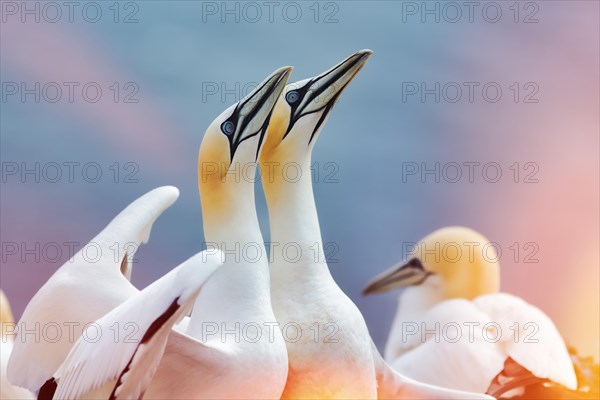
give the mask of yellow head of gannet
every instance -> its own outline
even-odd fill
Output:
[[[273,108],[282,92],[293,69],[288,66],[275,71],[242,100],[228,108],[210,124],[206,131],[201,144],[198,161],[198,180],[206,232],[222,223],[224,215],[240,214],[255,215],[254,200],[247,201],[254,198],[253,182],[257,161],[267,129]]]
[[[364,290],[364,294],[377,293],[382,293],[395,288],[421,284],[430,276],[434,275],[441,278],[443,295],[441,299],[462,298],[471,300],[481,295],[499,292],[500,276],[498,260],[495,248],[483,235],[469,228],[457,226],[441,228],[433,232],[418,242],[411,253],[408,262],[393,267],[374,278]]]

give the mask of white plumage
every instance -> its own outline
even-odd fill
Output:
[[[181,399],[198,398],[331,398],[490,399],[484,394],[506,369],[506,360],[512,360],[538,381],[547,379],[573,389],[578,385],[566,348],[554,324],[543,312],[514,296],[498,292],[497,264],[481,262],[481,257],[467,263],[428,262],[417,259],[383,274],[368,286],[367,292],[381,292],[397,286],[415,285],[403,293],[385,353],[389,366],[376,349],[360,311],[331,277],[325,257],[311,181],[311,153],[318,136],[339,96],[365,64],[372,52],[363,49],[317,77],[285,86],[292,67],[279,68],[242,100],[222,113],[207,129],[199,155],[199,183],[207,251],[193,257],[140,292],[130,283],[132,260],[140,244],[148,241],[154,220],[179,197],[176,187],[160,187],[135,200],[89,243],[60,268],[33,297],[18,324],[15,344],[5,339],[3,330],[1,376],[2,398],[30,398],[34,395],[7,382],[38,392],[40,398]],[[256,213],[253,182],[237,175],[260,158],[271,227],[271,262],[270,269]],[[488,242],[470,230],[450,228],[423,241],[459,239]],[[299,180],[290,179],[282,169],[292,164],[301,169]],[[48,325],[59,329],[59,338],[39,337]],[[259,254],[248,261],[247,246],[252,246]],[[289,245],[293,245],[298,257],[290,261]],[[513,376],[513,383],[530,383]]]
[[[85,325],[93,322],[139,292],[126,278],[131,272],[131,261],[140,244],[148,240],[152,225],[159,215],[177,199],[179,192],[175,187],[162,187],[149,192],[132,203],[118,215],[89,243],[58,270],[53,275],[34,296],[27,306],[17,326],[18,329],[13,350],[8,365],[8,378],[14,384],[36,392],[53,375],[64,360],[77,339],[81,336]],[[47,326],[56,326],[60,333],[56,339],[47,340],[39,334]],[[37,330],[38,334],[26,333]]]
[[[161,359],[172,326],[191,310],[193,303],[206,280],[221,266],[222,254],[218,252],[214,254],[201,253],[191,258],[115,308],[88,328],[92,332],[79,338],[66,359],[50,381],[40,390],[41,395],[47,385],[50,392],[56,380],[57,384],[53,399],[88,398],[136,399],[142,397],[155,373]]]
[[[319,76],[288,85],[273,114],[261,156],[261,175],[269,210],[271,230],[271,270],[273,306],[277,320],[286,335],[289,358],[289,375],[282,398],[291,399],[350,399],[399,398],[458,399],[489,398],[483,395],[453,391],[416,382],[393,371],[381,358],[372,342],[364,318],[354,303],[339,287],[330,274],[326,260],[312,187],[311,166],[311,153],[317,138],[339,96],[364,65],[372,53],[368,49],[356,53]],[[285,168],[291,165],[300,166],[299,179],[286,177]]]
[[[277,328],[271,304],[267,257],[256,213],[254,198],[254,182],[239,177],[236,172],[256,165],[256,160],[272,109],[287,81],[292,68],[284,67],[274,72],[254,90],[238,103],[225,110],[207,129],[202,142],[199,157],[199,186],[202,204],[205,239],[208,247],[222,248],[225,257],[223,266],[206,284],[196,301],[191,317],[175,327],[154,380],[146,394],[145,399],[216,399],[279,398],[286,381],[288,366],[287,354],[281,331]],[[259,252],[256,257],[250,256],[242,250],[250,247]]]
[[[413,259],[405,265],[396,266],[375,278],[364,291],[368,293],[381,292],[408,285],[400,296],[398,310],[386,345],[385,358],[395,370],[420,381],[462,390],[486,392],[497,375],[501,373],[508,357],[519,364],[530,377],[526,384],[547,379],[576,390],[577,382],[573,366],[564,342],[550,318],[539,309],[510,294],[499,292],[499,269],[496,253],[481,254],[489,241],[475,231],[458,226],[439,230],[420,241],[412,255]],[[463,256],[443,255],[440,249],[453,248]],[[504,395],[511,396],[519,393],[523,390],[512,390]]]

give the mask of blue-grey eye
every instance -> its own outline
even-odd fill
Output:
[[[225,121],[221,126],[221,130],[222,130],[224,134],[228,135],[228,136],[233,134],[235,131],[235,124],[231,121]]]
[[[300,98],[300,94],[296,91],[291,91],[287,93],[285,97],[287,102],[291,104],[297,102]]]

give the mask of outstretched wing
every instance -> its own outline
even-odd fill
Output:
[[[140,245],[148,242],[153,224],[160,215],[176,201],[179,195],[178,188],[171,186],[163,186],[150,191],[134,201],[122,211],[88,244],[103,250],[100,256],[100,262],[113,263],[118,263],[129,280],[131,273],[131,264],[127,259],[131,260]]]
[[[50,398],[65,399],[78,398],[91,391],[95,391],[116,380],[114,387],[110,395],[110,399],[140,398],[148,386],[158,366],[165,348],[169,334],[173,325],[189,312],[202,286],[221,264],[220,255],[208,256],[203,253],[199,253],[110,312],[88,328],[84,334],[78,341],[54,376],[40,389],[40,393]],[[89,338],[97,338],[96,332],[102,333],[97,341]]]
[[[81,251],[76,254],[56,272],[34,296],[27,306],[18,324],[19,329],[12,354],[8,364],[7,375],[10,383],[36,391],[55,372],[64,360],[75,341],[81,334],[85,325],[98,319],[130,297],[138,292],[121,273],[128,277],[131,272],[130,263],[122,263],[126,253],[130,259],[139,244],[147,240],[153,223],[163,211],[171,205],[178,197],[178,188],[166,186],[152,190],[133,202],[114,218],[87,246],[94,246],[85,253]],[[58,339],[52,341],[40,340],[38,336],[26,332],[39,332],[39,327],[58,326],[61,330]]]

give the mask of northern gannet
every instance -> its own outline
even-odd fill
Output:
[[[9,382],[6,375],[7,365],[13,346],[14,321],[9,302],[2,290],[0,290],[0,312],[1,332],[0,355],[0,399],[33,399],[35,395],[27,390],[13,385]]]
[[[271,304],[268,260],[255,209],[254,186],[257,160],[274,105],[285,87],[292,68],[284,67],[274,72],[253,91],[238,103],[230,107],[214,120],[205,133],[200,147],[198,167],[205,240],[208,248],[220,248],[225,255],[224,264],[206,284],[197,299],[190,318],[177,325],[171,335],[161,364],[145,398],[196,399],[200,398],[221,399],[270,399],[279,398],[284,387],[288,369],[287,352],[281,331],[277,327]]]
[[[222,254],[218,252],[203,252],[194,256],[115,308],[86,329],[83,335],[79,338],[58,370],[40,389],[37,399],[76,399],[83,398],[106,399],[138,399],[142,397],[159,365],[172,326],[189,312],[202,286],[221,265]]]
[[[8,378],[10,382],[35,392],[55,373],[86,326],[95,321],[126,300],[139,292],[128,280],[131,274],[133,257],[140,244],[148,241],[152,225],[159,215],[177,199],[179,192],[175,187],[166,186],[152,190],[136,200],[115,217],[101,232],[54,273],[30,301],[17,325],[14,347],[8,365]]]
[[[385,363],[374,346],[362,315],[354,303],[343,292],[332,278],[325,259],[312,186],[311,167],[311,153],[318,136],[339,96],[361,69],[372,54],[370,50],[362,50],[352,55],[337,65],[318,76],[288,85],[274,110],[260,157],[261,177],[269,211],[271,234],[270,266],[273,309],[286,337],[289,359],[289,373],[282,399],[304,399],[443,398],[486,398],[485,396],[460,393],[419,383],[395,373]],[[293,165],[301,172],[289,180],[284,169]],[[293,246],[289,256],[284,252]]]
[[[407,263],[398,265],[374,278],[363,291],[367,294],[384,292],[395,288],[406,287],[400,297],[396,315],[385,350],[385,357],[394,369],[420,381],[462,390],[489,393],[497,397],[519,394],[516,390],[506,393],[509,389],[547,380],[561,384],[570,389],[576,389],[577,380],[567,348],[551,319],[539,309],[512,295],[499,292],[500,280],[499,264],[494,246],[480,234],[465,227],[447,227],[431,233],[416,245]]]

